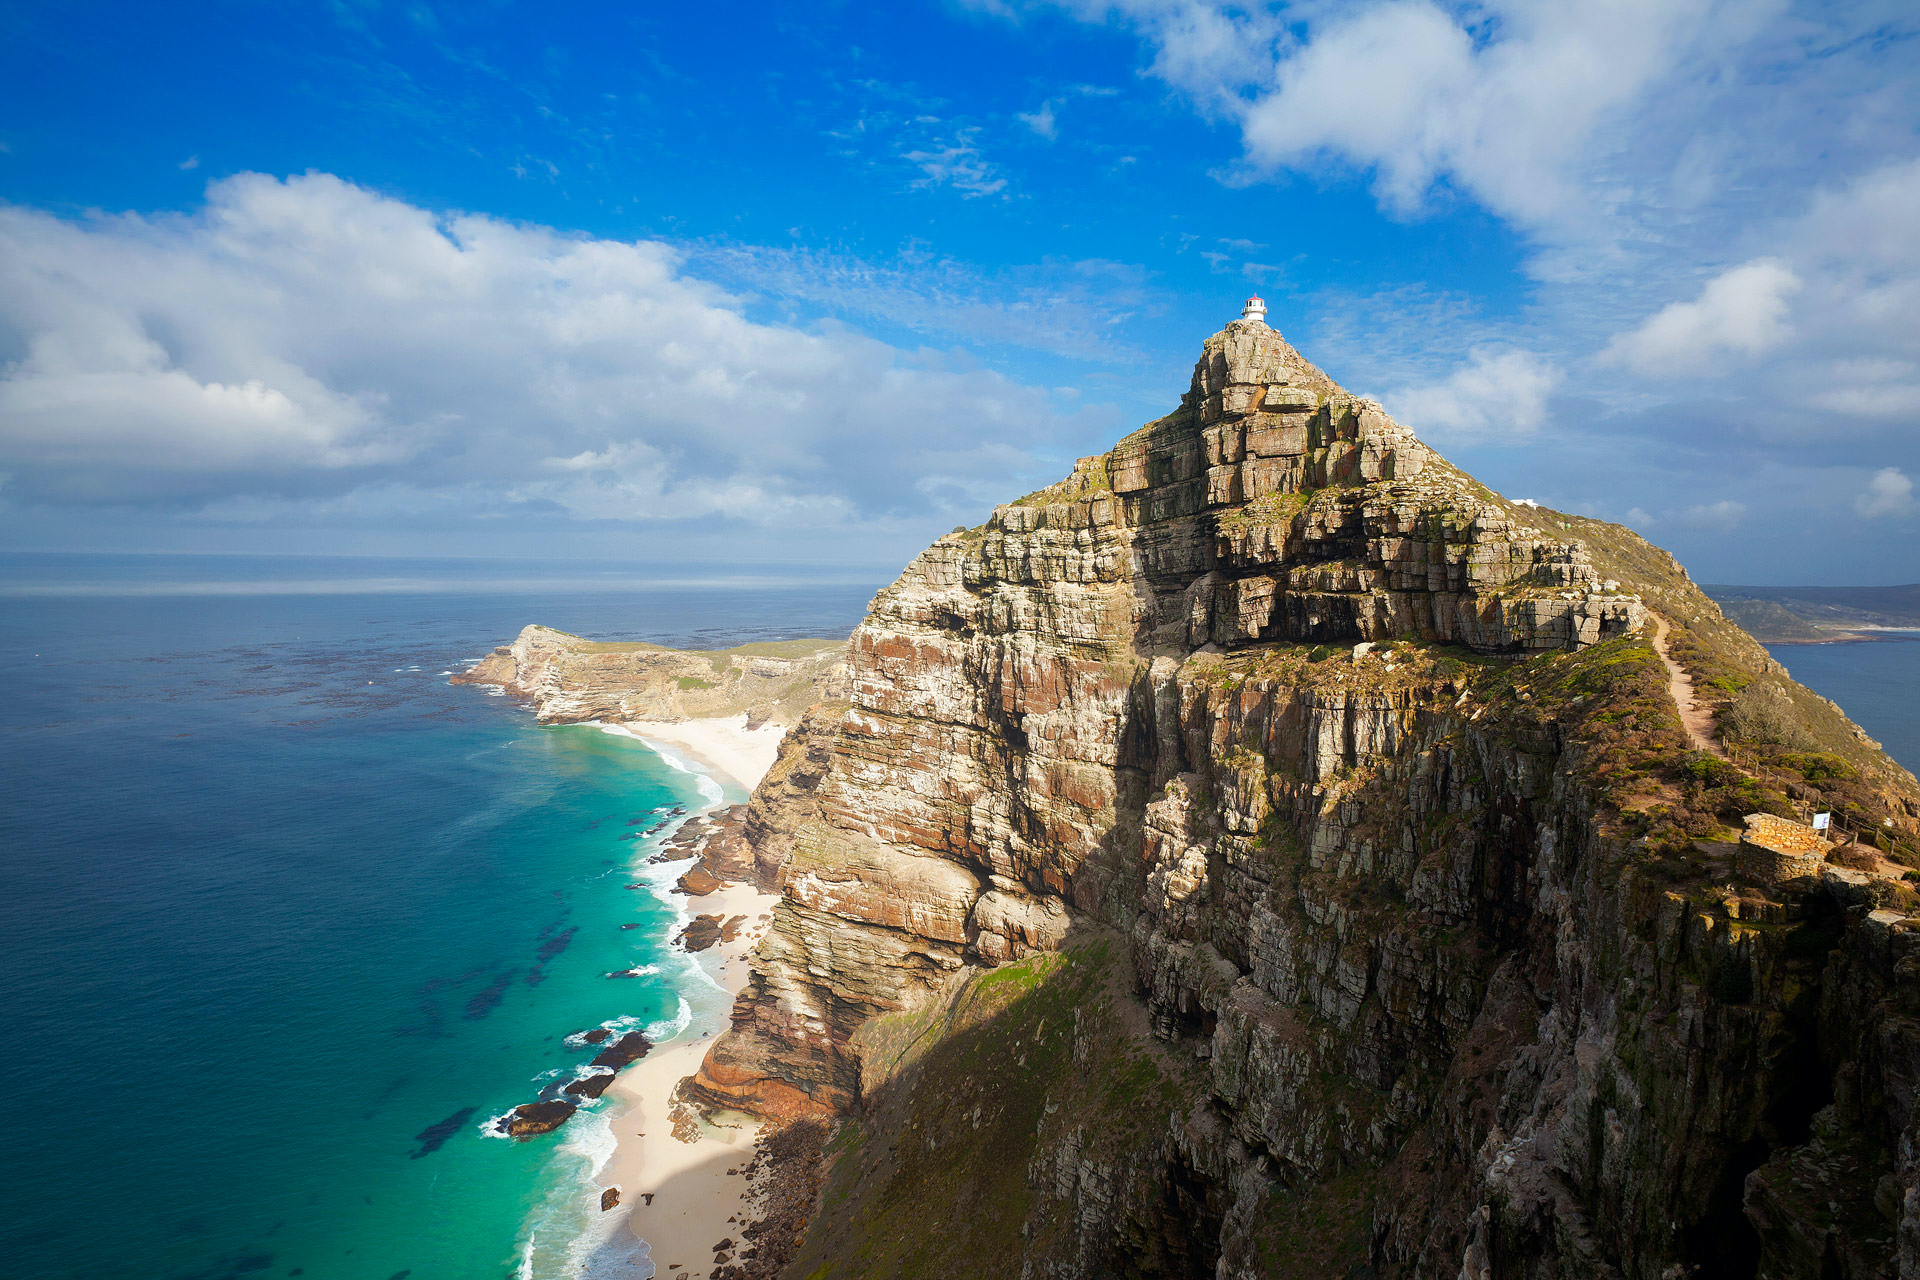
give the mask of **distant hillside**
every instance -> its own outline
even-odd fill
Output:
[[[1920,628],[1920,583],[1881,587],[1763,587],[1707,584],[1702,589],[1719,604],[1727,616],[1763,643],[1814,643],[1871,637],[1874,631],[1887,628]]]

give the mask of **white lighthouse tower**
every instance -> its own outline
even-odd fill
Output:
[[[1256,295],[1248,298],[1245,302],[1241,320],[1265,326],[1266,322],[1266,305],[1260,297]]]

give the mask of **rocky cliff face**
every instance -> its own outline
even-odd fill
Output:
[[[1912,860],[1920,786],[1727,622],[1672,561],[1622,529],[1505,501],[1451,467],[1370,402],[1347,395],[1263,324],[1237,322],[1209,340],[1180,408],[972,531],[940,539],[879,596],[853,639],[845,698],[813,709],[749,808],[742,832],[762,879],[784,893],[747,990],[693,1085],[711,1104],[851,1117],[835,1174],[796,1275],[1265,1276],[1889,1275],[1920,1262],[1918,930],[1904,865],[1856,846],[1854,874],[1745,884],[1733,846],[1741,813],[1837,805],[1895,859]],[[1770,728],[1727,741],[1729,760],[1690,751],[1647,633],[1658,609],[1699,686],[1776,711]]]
[[[808,707],[824,698],[842,697],[845,675],[844,645],[839,641],[809,640],[752,643],[723,651],[683,651],[637,642],[592,641],[542,626],[528,625],[510,646],[502,646],[451,682],[494,686],[532,702],[540,723],[575,723],[588,721],[675,720],[731,716],[746,712],[751,723],[794,724]]]

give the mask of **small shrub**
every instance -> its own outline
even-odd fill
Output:
[[[1725,739],[1753,743],[1773,743],[1797,752],[1811,750],[1816,744],[1806,730],[1798,724],[1791,701],[1785,693],[1771,685],[1757,684],[1743,689],[1720,715],[1720,732]]]
[[[1708,752],[1697,751],[1690,754],[1681,765],[1681,773],[1709,787],[1719,787],[1737,784],[1742,775],[1731,765]]]
[[[1829,779],[1848,780],[1857,776],[1854,770],[1838,756],[1824,752],[1789,752],[1773,758],[1770,763],[1799,772],[1808,782],[1815,782]]]

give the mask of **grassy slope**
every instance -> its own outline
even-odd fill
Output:
[[[1035,956],[971,976],[944,1010],[888,1016],[862,1033],[877,1047],[914,1048],[898,1076],[872,1093],[860,1117],[845,1122],[831,1149],[835,1162],[816,1218],[789,1275],[815,1280],[862,1277],[938,1278],[992,1274],[1007,1259],[1075,1248],[1073,1223],[1034,1218],[1037,1199],[1029,1184],[1035,1152],[1073,1146],[1092,1167],[1149,1175],[1139,1186],[1150,1192],[1158,1182],[1138,1161],[1161,1155],[1171,1119],[1204,1090],[1196,1068],[1150,1038],[1119,937],[1088,928],[1060,954]],[[1148,1258],[1141,1274],[1169,1274],[1185,1259]],[[1171,1232],[1165,1242],[1141,1241],[1145,1250],[1178,1248]]]

